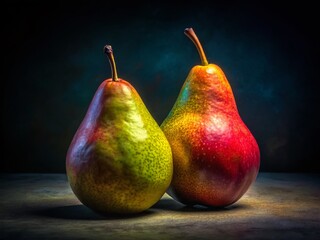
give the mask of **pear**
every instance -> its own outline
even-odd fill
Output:
[[[165,136],[157,123],[151,115],[135,88],[128,82],[118,77],[112,47],[108,45],[103,49],[108,56],[112,71],[112,78],[104,80],[97,90],[91,102],[86,114],[69,147],[66,159],[66,169],[69,183],[74,193],[83,204],[95,211],[101,213],[129,214],[143,212],[156,203],[166,191],[172,179],[173,168],[171,148]]]
[[[259,170],[260,162],[260,153],[258,145],[252,134],[242,120],[237,109],[236,102],[230,85],[224,73],[220,67],[214,64],[209,64],[202,47],[195,33],[192,28],[186,28],[185,33],[193,42],[197,48],[203,65],[197,65],[192,68],[183,85],[173,107],[161,125],[162,129],[171,145],[174,169],[173,178],[168,193],[176,200],[188,205],[193,205],[197,204],[215,207],[225,207],[239,200],[255,180]]]

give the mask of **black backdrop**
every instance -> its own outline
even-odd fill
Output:
[[[5,71],[2,92],[2,172],[65,172],[65,155],[70,142],[86,111],[92,97],[100,82],[111,76],[108,61],[101,51],[106,42],[113,46],[120,77],[130,81],[140,94],[156,121],[160,124],[170,110],[191,67],[200,63],[195,47],[183,33],[184,28],[193,27],[203,45],[210,62],[218,64],[224,71],[233,89],[241,116],[258,141],[261,151],[261,171],[301,171],[316,172],[320,170],[317,153],[319,153],[319,118],[317,114],[319,99],[317,84],[319,80],[319,44],[316,7],[305,1],[284,6],[271,2],[233,2],[227,1],[204,3],[199,1],[192,4],[163,4],[139,3],[131,4],[103,1],[20,1],[15,0],[4,3],[5,26],[2,31]]]

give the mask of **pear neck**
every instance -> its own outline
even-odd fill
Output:
[[[210,75],[210,78],[201,71],[207,68],[200,65],[200,68],[196,68],[196,72],[192,71],[187,78],[185,83],[180,93],[178,102],[178,106],[182,108],[187,108],[191,111],[196,111],[200,112],[205,113],[212,111],[237,112],[237,108],[233,93],[230,85],[224,75],[216,74]]]

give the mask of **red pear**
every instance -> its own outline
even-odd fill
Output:
[[[221,207],[228,206],[241,198],[255,180],[259,170],[260,160],[260,153],[258,145],[254,137],[240,117],[231,87],[224,73],[220,67],[214,64],[209,64],[202,47],[192,28],[186,28],[185,33],[194,43],[199,53],[202,64],[193,67],[189,73],[174,105],[161,127],[171,146],[173,157],[174,169],[173,178],[168,193],[175,199],[187,205],[199,204],[208,206]]]

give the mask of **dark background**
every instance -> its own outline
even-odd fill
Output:
[[[2,172],[65,172],[65,154],[74,134],[83,118],[94,92],[102,81],[111,76],[108,60],[101,50],[106,43],[111,44],[114,50],[119,76],[129,81],[138,91],[151,113],[160,125],[170,110],[191,67],[200,62],[196,48],[182,32],[187,27],[193,27],[203,45],[209,62],[218,64],[224,71],[233,89],[241,117],[257,139],[261,152],[261,171],[310,172],[319,172],[319,108],[318,72],[319,66],[319,44],[316,7],[305,1],[282,6],[270,1],[242,2],[207,2],[195,1],[191,4],[166,4],[136,3],[131,5],[106,1],[13,1],[4,2],[2,37],[4,41],[3,48],[5,66],[1,105],[2,111]]]

